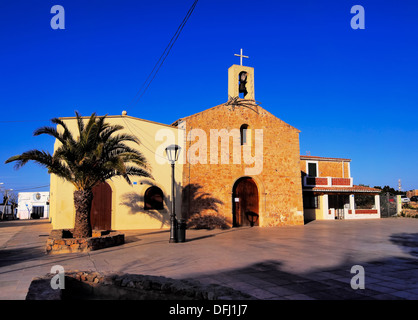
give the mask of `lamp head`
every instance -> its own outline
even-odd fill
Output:
[[[172,163],[173,163],[178,160],[179,155],[181,148],[180,146],[173,144],[171,145],[170,145],[165,149],[168,160]]]

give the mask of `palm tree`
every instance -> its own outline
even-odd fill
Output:
[[[34,132],[34,136],[45,134],[52,136],[60,142],[60,146],[55,151],[52,157],[48,151],[31,150],[9,158],[4,162],[8,163],[16,161],[15,168],[19,169],[29,161],[33,161],[48,169],[48,174],[54,174],[73,184],[75,188],[74,195],[74,204],[76,212],[73,237],[91,237],[90,211],[93,197],[92,189],[96,185],[114,177],[121,176],[131,185],[130,176],[139,176],[152,178],[146,159],[139,151],[128,146],[125,142],[132,142],[139,145],[139,140],[130,134],[116,133],[124,127],[105,123],[106,116],[99,117],[93,112],[86,124],[78,112],[75,111],[78,128],[78,136],[74,136],[68,128],[65,122],[58,118],[54,118],[50,121],[58,126],[56,128],[48,126],[39,128]],[[64,130],[57,130],[59,125]]]

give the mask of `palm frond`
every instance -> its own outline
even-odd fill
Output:
[[[34,136],[38,136],[42,134],[46,134],[51,136],[55,138],[61,142],[61,143],[65,143],[66,140],[65,139],[63,135],[64,134],[59,133],[57,129],[53,127],[48,126],[44,126],[35,130],[33,134]]]
[[[16,155],[9,158],[4,162],[7,163],[16,162],[15,166],[15,169],[18,169],[25,165],[28,161],[33,161],[49,169],[49,168],[52,164],[52,156],[46,151],[41,151],[37,150],[33,149],[35,150],[30,150],[21,154],[22,155]]]
[[[57,118],[50,120],[55,124],[62,127],[63,133],[52,127],[41,127],[34,132],[35,135],[48,134],[62,143],[56,148],[53,157],[47,151],[31,150],[7,159],[5,163],[16,162],[15,168],[20,168],[29,161],[33,161],[47,168],[48,172],[56,175],[72,183],[78,189],[89,189],[99,182],[115,177],[120,176],[130,183],[130,176],[139,176],[152,178],[151,171],[146,159],[140,151],[131,145],[139,145],[139,140],[133,135],[117,132],[124,128],[119,125],[112,125],[106,122],[107,115],[99,117],[94,112],[87,120],[75,111],[79,136],[76,140],[63,119]]]
[[[75,141],[71,132],[65,122],[61,119],[57,118],[53,118],[52,120],[51,118],[51,122],[57,125],[60,125],[64,130],[63,134],[62,135],[67,144],[69,143],[71,144],[75,143]]]

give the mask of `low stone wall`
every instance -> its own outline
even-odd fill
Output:
[[[254,299],[252,296],[230,288],[215,284],[204,285],[195,280],[177,280],[160,276],[156,276],[132,274],[109,274],[105,275],[98,272],[84,271],[65,272],[64,283],[64,289],[52,289],[51,284],[51,279],[56,275],[50,274],[33,279],[27,293],[26,300],[90,300],[94,299],[109,300],[232,300],[250,300]]]
[[[86,252],[105,248],[120,245],[125,242],[124,234],[119,232],[111,231],[93,231],[92,237],[86,238],[73,238],[72,235],[73,229],[56,229],[51,231],[50,235],[47,240],[46,249],[46,254],[74,253],[72,252]]]

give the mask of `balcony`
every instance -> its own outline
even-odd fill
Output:
[[[303,179],[303,186],[306,187],[352,187],[353,185],[353,178],[328,177],[316,177],[304,176]]]

